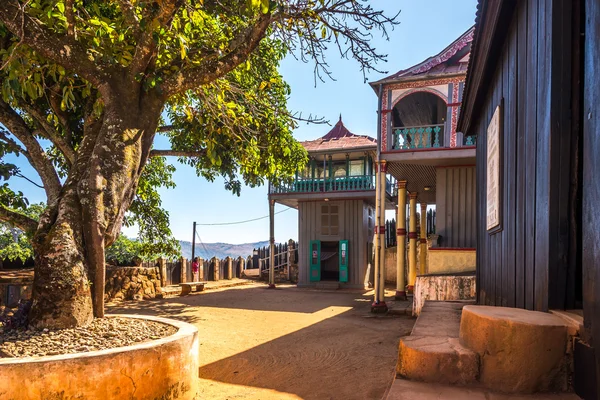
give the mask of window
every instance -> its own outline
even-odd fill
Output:
[[[339,235],[339,206],[337,205],[323,204],[321,207],[321,235],[328,236],[335,236]]]
[[[364,168],[363,161],[361,160],[352,160],[354,161],[350,161],[350,175],[353,176],[360,176],[364,175]]]

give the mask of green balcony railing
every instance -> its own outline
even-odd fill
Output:
[[[276,194],[299,193],[317,193],[330,192],[375,190],[375,176],[371,175],[363,175],[361,176],[335,177],[331,179],[327,178],[326,179],[318,178],[313,179],[309,178],[299,178],[290,183],[270,186],[270,193]]]
[[[417,149],[436,148],[443,147],[444,125],[442,124],[436,125],[422,126],[393,128],[393,138],[392,149],[397,150],[408,150]]]

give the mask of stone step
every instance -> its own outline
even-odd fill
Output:
[[[477,382],[479,365],[479,358],[477,354],[461,345],[458,338],[439,336],[411,336],[401,338],[399,348],[399,358],[397,366],[397,374],[405,378],[418,381],[465,385]]]
[[[322,282],[318,282],[315,287],[318,289],[323,290],[336,290],[340,288],[339,282],[334,282],[320,281]]]
[[[459,338],[462,344],[477,353],[481,358],[479,381],[487,389],[513,393],[529,393],[547,391],[565,391],[568,387],[568,359],[567,354],[568,332],[567,323],[561,318],[553,314],[512,308],[484,306],[464,306],[462,313]]]
[[[418,381],[465,385],[477,382],[479,366],[479,355],[460,344],[459,338],[460,324],[462,308],[469,303],[457,302],[426,301],[410,335],[400,339],[399,354],[397,366],[397,375],[409,379]]]

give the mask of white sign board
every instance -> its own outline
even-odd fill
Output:
[[[497,106],[487,130],[487,215],[487,230],[494,229],[500,225],[500,214],[501,204],[500,195],[500,151],[501,107]]]

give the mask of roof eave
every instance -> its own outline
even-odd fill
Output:
[[[494,71],[499,52],[491,52],[490,49],[495,48],[498,43],[502,43],[508,30],[509,23],[499,23],[499,21],[510,18],[515,8],[516,0],[500,0],[494,1],[478,0],[474,37],[471,49],[471,54],[468,66],[460,114],[456,130],[469,134],[473,120],[473,116],[478,114],[484,102],[482,98],[488,86],[483,87],[482,82],[488,82]]]

